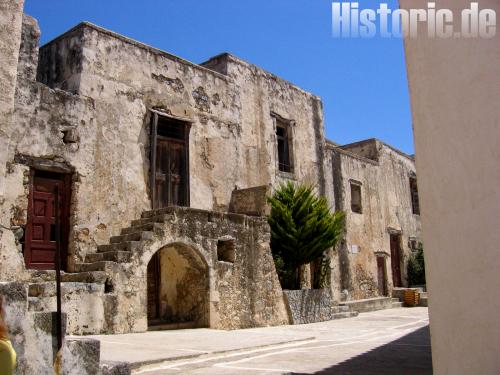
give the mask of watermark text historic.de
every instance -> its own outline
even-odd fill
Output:
[[[360,8],[358,2],[332,2],[332,30],[334,38],[370,38],[378,35],[384,38],[399,37],[407,37],[414,38],[423,33],[430,38],[493,38],[496,34],[496,12],[492,9],[480,9],[478,2],[471,2],[469,7],[464,9],[457,15],[451,9],[437,8],[434,2],[427,3],[427,8],[417,9],[392,9],[385,3],[381,3],[377,9]]]

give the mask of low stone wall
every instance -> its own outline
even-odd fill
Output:
[[[352,311],[356,311],[360,313],[380,310],[392,308],[392,302],[393,304],[392,298],[388,297],[377,297],[375,298],[363,299],[344,302],[339,305],[344,306],[349,306]]]
[[[41,375],[54,375],[54,361],[56,357],[55,322],[55,313],[50,311],[44,312],[29,312],[28,307],[28,284],[17,282],[0,282],[0,296],[4,302],[6,323],[9,329],[10,338],[17,355],[17,365],[14,375],[36,374]],[[63,375],[95,375],[100,373],[99,365],[100,355],[100,344],[98,340],[84,338],[66,337],[63,342],[61,368],[59,373]],[[115,371],[108,374],[123,374]],[[63,322],[66,322],[66,316],[63,314]]]
[[[332,300],[331,291],[328,289],[305,289],[303,290],[287,290],[283,291],[285,301],[287,305],[290,320],[290,324],[303,324],[327,321],[332,319]]]

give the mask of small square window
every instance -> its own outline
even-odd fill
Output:
[[[217,243],[217,257],[218,261],[233,263],[234,263],[235,259],[235,243],[233,239],[220,239]]]
[[[362,201],[361,188],[361,184],[355,182],[351,182],[350,186],[351,188],[351,208],[352,212],[353,212],[361,214],[362,212]]]

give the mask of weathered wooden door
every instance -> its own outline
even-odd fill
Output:
[[[154,113],[151,131],[151,143],[152,147],[151,158],[151,182],[152,190],[151,194],[152,198],[153,208],[160,208],[170,206],[189,206],[189,134],[190,127],[188,123],[171,119]]]
[[[378,283],[378,287],[379,295],[382,296],[386,296],[387,294],[386,277],[386,273],[385,258],[378,255],[377,260],[377,267]]]
[[[26,267],[30,269],[50,270],[55,269],[56,241],[56,235],[58,229],[60,236],[61,266],[63,270],[66,269],[66,262],[69,224],[68,220],[69,202],[70,197],[69,182],[67,176],[53,173],[32,171],[31,176],[28,210],[28,219],[24,247],[24,255]],[[56,212],[56,190],[58,193],[58,200],[59,212]],[[58,220],[55,219],[58,214]]]
[[[186,159],[185,146],[183,142],[174,141],[158,137],[157,143],[156,160],[156,178],[155,185],[156,189],[155,196],[156,200],[155,204],[155,208],[160,208],[170,206],[187,206],[186,195],[186,182],[187,177],[186,168]]]
[[[402,287],[401,279],[400,258],[400,236],[396,234],[391,234],[390,237],[391,262],[391,266],[393,282],[393,287]]]
[[[160,319],[160,314],[159,294],[160,290],[160,274],[159,253],[157,252],[151,259],[148,265],[147,270],[147,304],[148,320],[148,324],[153,324]]]

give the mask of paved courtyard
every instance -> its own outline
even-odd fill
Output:
[[[361,314],[356,318],[345,319],[306,325],[259,328],[234,331],[222,331],[203,329],[106,336],[95,336],[101,340],[102,349],[101,360],[130,362],[134,368],[133,374],[155,375],[164,374],[359,374],[432,374],[432,370],[427,307],[391,309]]]

